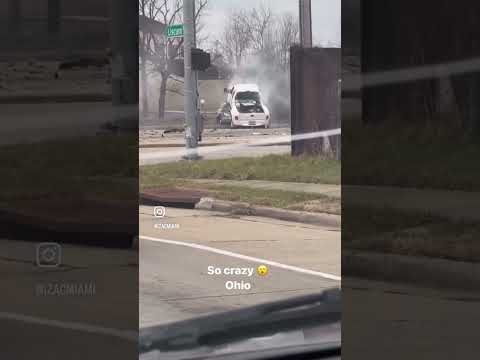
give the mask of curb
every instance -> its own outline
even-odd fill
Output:
[[[185,144],[183,143],[165,143],[163,144],[153,143],[151,144],[141,144],[140,143],[139,148],[185,148]],[[203,144],[199,144],[199,147],[209,147],[225,145],[230,145],[234,143],[205,143]]]
[[[376,280],[400,282],[405,283],[443,288],[462,289],[476,289],[480,288],[480,264],[476,263],[449,260],[443,259],[391,254],[386,254],[358,251],[342,250],[342,275],[357,277],[363,277]]]
[[[201,198],[199,202],[195,205],[195,209],[226,212],[238,215],[243,215],[264,217],[287,221],[337,228],[341,228],[341,216],[321,213],[314,213],[281,209],[266,207],[261,207],[253,206],[247,203],[243,203],[217,200],[212,198]]]

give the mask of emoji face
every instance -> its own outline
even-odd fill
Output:
[[[269,271],[267,266],[265,265],[261,265],[257,267],[257,271],[258,275],[262,276],[266,276],[268,274],[268,270]]]

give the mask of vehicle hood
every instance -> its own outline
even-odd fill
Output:
[[[140,354],[139,360],[173,360],[190,359],[200,357],[212,357],[231,354],[241,354],[274,349],[279,350],[295,347],[308,347],[325,348],[338,346],[341,342],[341,329],[340,322],[320,329],[311,329],[312,332],[299,330],[295,331],[279,333],[269,336],[257,337],[242,341],[232,343],[224,346],[220,346],[216,348],[200,347],[196,349],[191,349],[183,351],[166,352],[158,350],[154,350]],[[318,337],[322,337],[322,343],[318,342]]]
[[[326,347],[339,346],[341,339],[341,302],[339,297],[332,296],[325,290],[323,293],[284,301],[264,304],[244,309],[230,311],[225,313],[210,315],[195,319],[143,329],[140,330],[140,347],[141,359],[185,359],[203,356],[210,356],[306,346]]]

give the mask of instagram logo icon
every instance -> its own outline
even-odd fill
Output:
[[[59,244],[55,243],[40,243],[37,247],[36,262],[38,267],[56,267],[60,265],[61,261],[61,248]]]
[[[166,211],[165,207],[161,206],[156,206],[158,207],[154,207],[153,213],[155,217],[162,218],[165,216],[166,212]]]

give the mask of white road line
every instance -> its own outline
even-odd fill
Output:
[[[284,264],[268,260],[244,255],[207,246],[194,243],[189,243],[172,240],[163,239],[146,236],[140,236],[140,239],[156,242],[159,242],[174,245],[182,246],[211,252],[244,260],[268,265],[279,268],[292,271],[324,278],[331,280],[337,281],[341,281],[341,276],[315,271],[294,266]]]
[[[126,340],[136,342],[138,341],[138,333],[133,331],[129,331],[110,328],[106,328],[89,324],[74,322],[67,322],[36,317],[20,314],[4,312],[0,312],[0,319],[18,321],[26,323],[48,326],[65,329],[86,332],[120,338]]]

